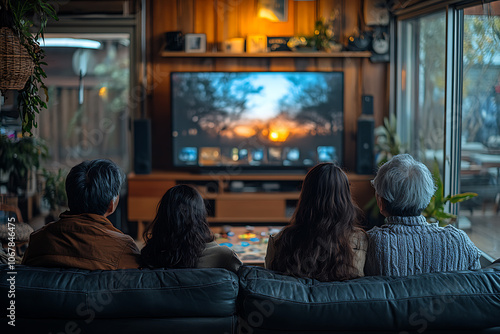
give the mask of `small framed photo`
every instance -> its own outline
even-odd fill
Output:
[[[206,52],[206,34],[186,34],[185,37],[185,52],[190,53],[202,53]]]
[[[247,40],[246,47],[247,53],[260,53],[267,52],[267,36],[263,35],[249,35],[248,37],[247,35]]]

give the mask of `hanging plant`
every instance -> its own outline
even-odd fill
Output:
[[[23,132],[32,135],[32,128],[37,126],[36,119],[36,115],[43,108],[47,108],[48,96],[47,88],[42,80],[47,77],[42,67],[47,64],[42,60],[45,56],[44,50],[40,46],[38,40],[44,38],[44,32],[49,18],[58,19],[54,8],[44,0],[2,0],[0,3],[1,9],[2,27],[11,29],[14,34],[19,40],[20,44],[24,47],[32,61],[33,65],[33,69],[22,89],[19,91],[18,102],[22,125]],[[40,95],[40,88],[45,92],[45,100]]]

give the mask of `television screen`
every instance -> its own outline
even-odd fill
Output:
[[[341,165],[343,155],[343,72],[173,72],[171,76],[173,165],[177,167],[191,167],[207,168],[231,166],[240,166],[244,168],[293,168],[298,169],[307,168],[321,162],[334,162]]]

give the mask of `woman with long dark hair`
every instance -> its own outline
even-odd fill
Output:
[[[361,215],[361,211],[351,198],[349,182],[345,173],[338,167],[330,163],[324,163],[316,166],[309,171],[304,180],[298,204],[290,224],[274,237],[270,237],[266,259],[266,267],[273,270],[292,276],[313,278],[322,281],[345,280],[363,276],[363,269],[365,261],[367,245],[367,238],[365,232],[358,226]]]
[[[224,268],[236,272],[241,265],[241,261],[233,251],[227,247],[218,245],[214,240],[214,236],[210,230],[206,218],[206,209],[203,199],[198,191],[189,185],[178,185],[169,189],[164,195],[159,203],[156,216],[144,236],[147,243],[142,250],[139,262],[142,268]]]

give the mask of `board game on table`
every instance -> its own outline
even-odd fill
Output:
[[[220,245],[228,247],[235,251],[244,264],[258,265],[263,266],[264,264],[269,236],[278,233],[284,226],[249,226],[239,227],[224,225],[225,226],[211,227],[211,228],[216,238],[216,242]]]

